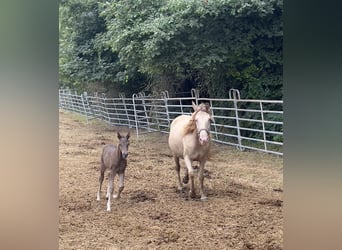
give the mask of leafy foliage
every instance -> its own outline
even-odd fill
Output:
[[[171,91],[187,90],[192,87],[198,88],[202,96],[219,97],[227,97],[227,93],[230,88],[241,89],[242,98],[282,99],[282,42],[283,38],[282,23],[283,3],[278,0],[158,0],[134,0],[96,1],[66,0],[61,3],[60,11],[61,21],[61,48],[60,69],[61,81],[73,84],[103,82],[109,89],[122,84],[128,86],[131,92],[137,92],[147,85],[153,90],[167,89]]]

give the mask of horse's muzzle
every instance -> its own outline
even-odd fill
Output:
[[[204,145],[208,143],[209,141],[209,139],[208,138],[204,139],[200,138],[199,141],[201,145]]]
[[[123,158],[127,158],[128,154],[129,153],[122,153],[122,156]]]
[[[200,144],[203,145],[208,143],[209,141],[209,131],[206,129],[202,129],[198,132],[199,140]]]

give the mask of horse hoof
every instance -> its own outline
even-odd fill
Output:
[[[189,194],[190,198],[194,199],[195,197],[196,199],[196,194],[194,192],[190,192]]]
[[[205,196],[201,196],[201,201],[207,201],[209,199]]]

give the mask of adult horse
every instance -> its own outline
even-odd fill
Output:
[[[203,190],[204,168],[208,155],[210,147],[210,123],[212,120],[210,113],[210,108],[208,104],[201,104],[197,106],[192,101],[192,106],[194,110],[191,116],[189,115],[181,115],[175,118],[171,124],[169,139],[169,146],[172,152],[175,161],[178,178],[178,190],[182,191],[183,187],[180,176],[180,166],[179,159],[183,158],[187,169],[187,173],[190,177],[190,187],[189,194],[191,198],[195,198],[194,177],[198,176],[200,187],[201,200],[206,200],[207,198]],[[199,170],[193,168],[192,163],[194,161],[199,161]]]

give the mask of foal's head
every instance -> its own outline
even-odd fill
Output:
[[[119,153],[120,151],[123,158],[127,158],[129,151],[128,153],[129,142],[128,140],[130,136],[130,132],[129,132],[126,134],[125,135],[120,132],[117,132],[117,136],[119,140]]]
[[[210,106],[207,104],[202,103],[199,105],[194,104],[196,103],[192,103],[192,104],[194,111],[192,119],[195,124],[197,132],[199,137],[199,141],[201,145],[208,143],[210,139],[209,131],[210,129],[210,125],[212,121],[212,118],[210,114]]]

